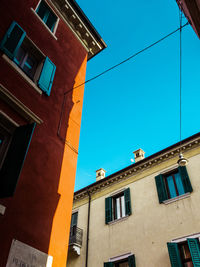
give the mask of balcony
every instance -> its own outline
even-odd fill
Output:
[[[77,254],[75,255],[80,255],[80,249],[82,246],[82,240],[83,234],[83,230],[77,227],[78,226],[74,226],[70,228],[69,246],[69,251],[74,252]]]

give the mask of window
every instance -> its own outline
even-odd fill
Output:
[[[130,188],[127,188],[127,189],[120,193],[115,195],[116,196],[109,197],[105,199],[105,220],[106,224],[107,224],[112,221],[115,220],[122,218],[128,215],[131,215],[131,207],[130,192]]]
[[[172,267],[187,267],[200,266],[200,253],[199,240],[196,238],[188,238],[186,241],[178,243],[167,243],[169,255]]]
[[[106,262],[104,263],[104,267],[133,267],[137,266],[135,264],[135,255],[131,255],[127,258],[123,259],[110,262]]]
[[[162,203],[163,201],[177,197],[189,192],[193,191],[188,174],[185,166],[181,167],[179,167],[176,169],[170,172],[165,174],[161,174],[155,177],[159,201],[159,203]]]
[[[10,197],[13,196],[20,174],[29,146],[33,132],[35,127],[35,123],[21,126],[17,127],[7,119],[0,113],[0,138],[1,142],[0,147],[0,178],[1,176],[0,183],[0,198]]]
[[[76,213],[72,213],[71,221],[70,230],[70,237],[75,235],[76,231],[78,216],[78,212],[74,212]]]
[[[36,12],[38,15],[47,26],[52,32],[54,31],[57,20],[57,16],[55,15],[51,9],[46,3],[46,2],[42,0],[39,5],[37,9],[36,8]]]
[[[13,22],[8,30],[5,35],[0,44],[0,48],[19,68],[23,70],[23,71],[34,83],[38,85],[39,88],[49,96],[50,94],[53,81],[55,73],[56,67],[50,60],[49,58],[44,56],[31,41],[27,38],[24,30],[15,22]]]

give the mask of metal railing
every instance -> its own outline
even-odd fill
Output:
[[[82,240],[83,234],[83,230],[77,227],[78,226],[74,226],[70,228],[69,246],[72,245],[77,244],[81,246],[82,246]]]

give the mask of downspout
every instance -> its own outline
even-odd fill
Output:
[[[88,252],[89,238],[89,233],[90,219],[90,210],[91,196],[89,190],[87,192],[89,197],[88,208],[88,216],[87,229],[87,233],[86,248],[86,263],[85,267],[89,266],[88,265]]]

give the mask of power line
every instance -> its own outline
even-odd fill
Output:
[[[144,52],[152,47],[166,39],[180,30],[189,24],[189,22],[188,22],[181,26],[172,32],[166,35],[157,41],[142,49],[137,52],[124,60],[117,64],[109,68],[97,75],[76,86],[69,90],[64,93],[64,95],[74,90],[75,89],[79,88],[81,86],[94,80],[110,71],[114,69],[128,61],[140,54]]]

